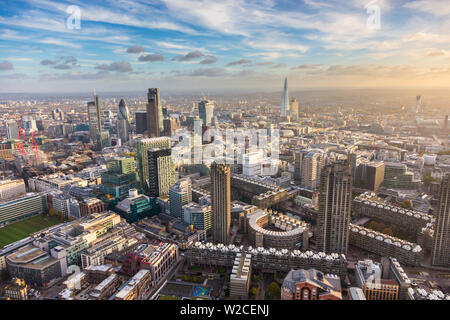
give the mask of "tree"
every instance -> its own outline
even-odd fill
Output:
[[[254,287],[252,288],[251,289],[251,295],[255,297],[257,296],[258,292],[258,288]]]
[[[281,289],[279,285],[274,281],[271,283],[270,283],[267,289],[268,294],[271,299],[276,299],[280,298],[281,293]]]
[[[401,205],[403,208],[408,209],[412,209],[413,205],[412,206],[412,201],[410,200],[406,200],[402,202]]]
[[[10,280],[10,275],[7,269],[2,269],[0,272],[0,277],[1,281],[7,282],[6,281]]]
[[[394,236],[393,230],[389,227],[387,227],[383,229],[382,232],[382,233],[392,236]]]
[[[57,213],[57,217],[61,220],[63,220],[63,216],[61,212],[62,211],[58,211]]]
[[[49,214],[52,218],[55,214],[55,212],[54,208],[50,208],[49,213]]]

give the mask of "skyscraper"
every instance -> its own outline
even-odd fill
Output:
[[[169,188],[170,208],[170,215],[176,218],[183,220],[183,206],[188,203],[192,201],[192,197],[191,182],[190,178],[186,178],[178,181],[173,185]]]
[[[290,113],[293,119],[297,120],[299,115],[299,104],[296,98],[293,98],[290,103]]]
[[[131,129],[129,111],[123,99],[121,99],[119,105],[118,109],[117,130],[118,135],[122,142],[123,143],[127,142],[129,139],[130,127]]]
[[[147,126],[148,136],[152,138],[155,137],[159,137],[160,133],[163,129],[163,120],[162,107],[160,99],[159,88],[149,88],[148,91],[147,115]]]
[[[323,168],[320,178],[319,211],[317,219],[316,236],[317,249],[326,253],[346,253],[348,245],[349,235],[348,227],[350,222],[352,195],[352,178],[349,164],[348,163],[334,163]]]
[[[169,137],[159,137],[157,138],[152,138],[142,139],[137,141],[137,147],[136,145],[137,150],[138,170],[140,182],[143,189],[147,191],[149,189],[149,185],[148,180],[149,180],[148,171],[148,156],[147,151],[156,148],[171,148],[171,142]]]
[[[214,162],[211,166],[211,187],[212,217],[212,225],[213,241],[219,243],[228,244],[229,240],[231,217],[230,209],[231,197],[230,170],[230,165],[218,164]]]
[[[433,240],[431,256],[431,264],[433,265],[446,267],[450,266],[450,174],[447,174],[443,179],[440,186],[438,201],[438,206],[436,214],[436,221]]]
[[[96,146],[97,147],[101,146],[100,139],[100,135],[102,128],[101,121],[101,117],[98,94],[97,96],[95,93],[94,97],[94,101],[90,102],[87,103],[88,122],[89,124],[90,131],[90,135],[91,139]]]
[[[286,117],[287,116],[287,112],[289,109],[289,98],[288,91],[287,76],[285,79],[284,86],[282,103],[281,108],[281,112],[280,116],[282,117]]]
[[[150,197],[154,197],[169,196],[169,189],[175,182],[175,175],[174,166],[171,154],[171,148],[155,148],[147,151],[148,156],[148,179],[149,193]]]
[[[144,134],[147,130],[147,112],[145,111],[136,111],[135,114],[135,120],[136,130],[136,134]]]
[[[203,100],[199,102],[198,107],[199,116],[202,120],[203,124],[208,126],[212,124],[211,123],[214,111],[214,102],[212,101]]]

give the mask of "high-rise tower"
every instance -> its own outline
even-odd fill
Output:
[[[88,103],[87,105],[88,121],[90,129],[90,135],[91,139],[97,147],[101,146],[100,136],[101,130],[102,132],[101,118],[101,114],[99,102],[99,98],[97,94],[94,94],[94,101]]]
[[[147,115],[147,126],[148,136],[152,138],[155,137],[159,137],[160,133],[163,129],[163,120],[162,107],[160,99],[159,88],[149,88],[148,91]]]
[[[281,108],[281,112],[280,116],[282,117],[286,117],[287,116],[287,112],[290,108],[290,105],[288,91],[287,76],[285,79],[284,86],[282,103]]]
[[[203,100],[199,102],[198,107],[199,116],[202,120],[203,124],[208,126],[212,124],[211,123],[214,111],[214,102],[212,101]]]
[[[230,170],[230,165],[218,164],[214,162],[211,166],[211,191],[212,211],[212,225],[213,241],[219,243],[228,244],[230,231],[231,217],[230,209],[231,197]]]
[[[352,179],[350,167],[348,162],[344,163],[336,163],[329,165],[322,170],[321,175],[319,201],[319,211],[317,219],[316,236],[317,249],[326,253],[342,253],[346,254],[349,240],[349,226],[351,214],[352,190]]]
[[[438,206],[436,216],[436,221],[433,240],[431,256],[431,264],[433,265],[446,267],[450,266],[450,174],[447,174],[443,179],[440,186],[438,201]]]

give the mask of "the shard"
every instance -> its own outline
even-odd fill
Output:
[[[281,112],[280,116],[282,117],[286,117],[287,115],[287,110],[289,110],[289,99],[287,83],[287,77],[285,78],[284,87],[283,96],[281,108]]]

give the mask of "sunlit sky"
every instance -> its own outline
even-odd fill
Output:
[[[96,90],[111,91],[144,90],[149,87],[159,87],[163,90],[250,90],[254,91],[281,90],[284,77],[288,76],[290,89],[320,87],[425,87],[450,86],[450,0],[346,0],[251,0],[112,0],[94,1],[0,0],[0,92],[80,92]],[[71,5],[79,6],[81,12],[80,29],[70,29],[66,21],[73,22],[66,10]],[[373,23],[377,7],[380,13],[379,29]]]

